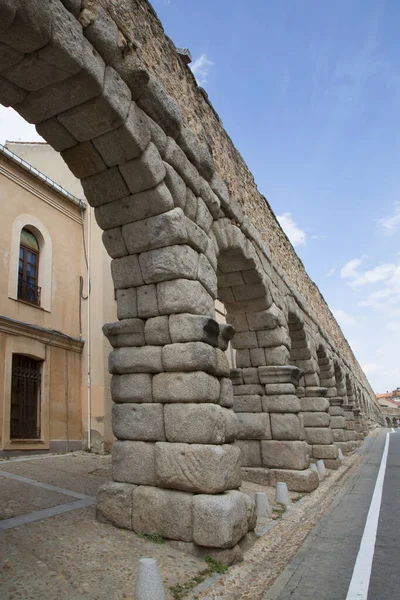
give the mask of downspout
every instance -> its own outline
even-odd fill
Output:
[[[90,322],[91,314],[91,299],[90,270],[91,262],[90,264],[91,256],[91,209],[89,205],[87,208],[88,228],[87,258],[88,262],[87,287],[87,361],[87,400],[88,426],[87,439],[88,451],[91,452],[91,320]]]

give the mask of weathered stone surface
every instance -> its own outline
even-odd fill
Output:
[[[186,195],[184,212],[188,219],[194,221],[197,211],[197,207],[198,201],[197,197],[191,189],[190,187],[186,187]]]
[[[243,376],[244,384],[259,384],[260,382],[259,383],[258,369],[254,367],[249,367],[251,368],[244,368],[243,371]]]
[[[262,412],[261,395],[239,395],[234,397],[234,408],[235,412],[239,413],[258,413]]]
[[[241,467],[261,467],[261,448],[259,440],[236,440],[235,444],[240,448],[241,454]]]
[[[239,412],[237,416],[239,423],[239,430],[236,438],[240,440],[261,439],[271,439],[271,433],[270,418],[267,413],[247,413]]]
[[[162,351],[162,358],[163,366],[165,371],[204,371],[210,373],[215,373],[216,367],[216,350],[208,344],[201,342],[190,342],[184,343],[169,344],[165,346]]]
[[[270,396],[281,395],[294,395],[296,390],[295,386],[291,383],[269,383],[265,385],[265,391],[266,395],[272,395]]]
[[[161,314],[168,314],[185,313],[210,315],[214,313],[214,303],[213,299],[204,288],[200,282],[186,279],[175,279],[177,280],[162,282],[157,284],[158,303]]]
[[[122,289],[116,290],[117,309],[117,313],[118,319],[127,319],[134,318],[138,316],[137,302],[137,292],[136,288],[131,288],[127,289]]]
[[[188,342],[195,341],[204,342],[213,346],[217,346],[219,336],[220,328],[216,320],[206,316],[184,313],[170,316],[169,320],[170,334],[172,342]]]
[[[166,403],[173,402],[214,402],[218,402],[220,390],[220,385],[218,379],[208,374],[199,371],[190,373],[161,373],[153,378],[153,393],[154,401]]]
[[[120,164],[119,169],[131,193],[135,194],[149,189],[154,187],[164,179],[166,171],[160,155],[155,145],[151,141],[141,156]]]
[[[128,253],[122,234],[121,228],[114,228],[103,232],[102,236],[102,240],[105,247],[109,255],[113,258],[120,258],[127,255]]]
[[[139,441],[117,441],[113,443],[112,452],[112,472],[113,480],[119,482],[131,483],[139,485],[155,485],[155,443]]]
[[[343,417],[344,413],[343,408],[342,408],[338,406],[330,406],[329,409],[329,414],[333,417],[334,417],[338,416]]]
[[[243,349],[241,350],[237,350],[236,353],[236,366],[239,368],[248,367],[252,366],[252,364],[250,358],[250,353],[249,349]]]
[[[330,427],[333,429],[342,429],[346,428],[346,419],[342,416],[332,416],[330,420]]]
[[[132,529],[132,495],[136,486],[127,483],[107,482],[100,487],[97,492],[96,513],[97,518],[103,522],[110,523],[118,527],[126,529]]]
[[[328,444],[332,444],[333,440],[332,430],[328,427],[324,428],[320,427],[317,428],[313,427],[305,427],[305,437],[306,441],[310,444],[323,445]]]
[[[67,130],[79,141],[86,141],[115,129],[123,124],[128,115],[131,102],[131,94],[129,89],[114,69],[110,67],[106,67],[103,90],[101,95],[94,99],[66,111],[57,117]]]
[[[148,372],[149,373],[158,373],[163,371],[161,356],[161,347],[155,346],[144,346],[142,347],[136,347],[118,348],[112,351],[109,356],[109,371],[113,374],[138,373]]]
[[[1,28],[5,30],[2,31],[2,40],[5,44],[22,52],[27,53],[33,52],[44,46],[49,42],[51,35],[51,19],[50,4],[41,2],[40,0],[32,0],[28,3],[2,2],[1,11],[2,21]]]
[[[77,142],[75,139],[55,117],[54,117],[37,124],[36,129],[40,136],[44,138],[54,149],[60,152],[74,146]]]
[[[299,399],[295,395],[289,394],[291,395],[265,396],[262,397],[262,407],[264,412],[275,413],[299,413],[301,408]]]
[[[276,440],[296,440],[300,439],[302,426],[299,418],[296,414],[288,413],[274,413],[270,415],[271,423],[272,438]]]
[[[310,450],[308,444],[302,441],[283,441],[273,440],[263,441],[262,439],[261,444],[262,462],[263,466],[272,468],[285,469],[303,470],[308,468],[310,455]]]
[[[113,375],[110,383],[111,394],[114,402],[143,402],[147,403],[152,401],[152,375],[148,373],[134,373],[136,374]]]
[[[27,94],[25,90],[23,90],[6,79],[0,76],[0,103],[7,107],[12,106],[23,101]]]
[[[232,408],[234,405],[234,400],[232,383],[229,378],[222,378],[218,381],[220,381],[220,391],[219,404],[223,407],[228,408]]]
[[[195,492],[215,494],[225,490],[239,487],[241,483],[240,462],[240,450],[234,444],[214,445],[156,442],[156,474],[157,486]]]
[[[289,490],[299,492],[311,492],[317,488],[319,484],[318,474],[316,472],[309,469],[302,470],[278,469],[269,469],[268,474],[268,481],[270,486],[275,487],[278,481],[286,483]]]
[[[163,441],[166,439],[165,435],[164,426],[163,405],[156,403],[123,403],[119,404],[114,404],[112,408],[112,427],[115,437],[121,440]]]
[[[276,327],[283,326],[285,325],[285,320],[282,312],[276,305],[272,305],[269,309],[256,312],[251,312],[247,314],[248,321],[250,330],[255,331],[273,329]]]
[[[215,301],[217,297],[217,276],[215,270],[207,258],[204,254],[200,254],[198,264],[197,277],[202,284]]]
[[[180,442],[198,444],[222,444],[233,441],[237,435],[238,427],[237,417],[232,411],[215,404],[173,404],[165,405],[164,412],[166,438],[168,442]]]
[[[145,323],[144,332],[146,344],[153,345],[161,345],[170,344],[171,340],[169,332],[169,316],[159,316],[157,317],[149,318]]]
[[[123,235],[129,252],[133,254],[177,244],[185,244],[188,240],[185,216],[179,207],[165,213],[146,219],[133,222],[126,225],[122,228]]]
[[[113,323],[108,323],[103,326],[103,332],[111,344],[114,348],[138,346],[142,346],[145,344],[144,327],[144,321],[140,319],[127,319]]]
[[[328,445],[312,445],[312,456],[316,459],[336,459],[338,456],[338,449],[336,445],[332,444]]]
[[[141,318],[151,318],[159,315],[160,313],[158,305],[157,293],[157,289],[155,284],[141,286],[137,288],[137,304],[138,316]]]
[[[230,373],[230,367],[228,359],[226,353],[216,347],[215,351],[216,361],[215,374],[219,377],[229,377]]]
[[[269,470],[265,468],[261,467],[242,467],[241,471],[242,473],[242,477],[243,481],[247,481],[255,483],[260,485],[269,486],[268,474]]]
[[[279,365],[270,365],[263,367],[259,367],[259,372],[260,382],[265,385],[276,384],[280,383],[283,384],[291,384],[298,385],[298,382],[300,374],[300,368],[288,365]],[[281,393],[287,393],[286,391]]]
[[[232,548],[216,548],[200,546],[193,543],[172,540],[167,542],[173,548],[190,555],[204,559],[209,556],[214,560],[228,566],[243,562],[243,553],[239,544],[236,545]]]
[[[288,330],[284,327],[276,327],[276,328],[268,330],[256,332],[258,344],[261,347],[270,348],[282,345],[284,345],[289,349],[291,342]],[[291,353],[291,358],[294,358]]]
[[[147,115],[153,119],[164,131],[169,136],[175,138],[178,136],[182,126],[182,117],[180,109],[177,103],[174,99],[167,95],[165,91],[158,81],[151,77],[149,82],[144,91],[136,102]]]
[[[264,389],[262,385],[256,384],[244,384],[242,385],[235,385],[234,388],[234,394],[235,396],[244,395],[263,395],[264,391]]]
[[[93,139],[93,143],[107,165],[111,167],[136,158],[140,156],[149,145],[150,139],[150,131],[135,103],[131,102],[126,120],[120,127]]]
[[[171,137],[167,137],[167,144],[165,156],[165,161],[167,162],[175,169],[185,182],[188,187],[193,191],[196,196],[200,196],[200,177],[197,170],[188,159],[182,150]]]
[[[334,429],[332,430],[333,438],[334,442],[347,442],[348,440],[348,434],[347,430],[341,429]]]
[[[89,176],[85,178],[81,181],[86,197],[92,206],[96,207],[100,207],[109,203],[113,203],[118,200],[126,201],[125,198],[130,193],[117,167],[112,167],[95,175]],[[116,225],[121,225],[117,221]]]
[[[144,252],[139,255],[139,261],[140,267],[145,283],[156,283],[173,279],[196,279],[198,267],[199,256],[197,252],[188,245],[176,245],[165,248],[161,248]]]
[[[304,425],[306,427],[329,427],[331,419],[328,413],[324,412],[304,412],[302,413]]]
[[[311,386],[307,384],[307,387],[305,391],[305,395],[309,397],[325,397],[327,393],[327,388],[323,388],[318,386]]]
[[[164,162],[165,170],[166,168],[165,182],[173,198],[175,206],[180,208],[184,212],[186,205],[186,184],[180,176],[175,170],[169,163]]]
[[[193,539],[195,543],[201,546],[208,546],[222,548],[231,548],[246,534],[248,529],[247,516],[247,503],[241,492],[231,491],[215,496],[199,494],[193,498]]]
[[[305,397],[300,399],[301,408],[302,412],[327,412],[329,408],[329,400],[325,398],[309,398]]]
[[[257,337],[255,332],[237,332],[232,340],[232,344],[235,349],[252,348],[257,348],[258,346]]]
[[[132,497],[133,501],[132,520],[132,529],[137,533],[141,533],[151,535],[156,533],[162,537],[185,541],[191,541],[193,538],[193,494],[185,492],[162,489],[154,487],[140,486],[135,489]]]
[[[110,203],[99,206],[95,209],[95,215],[98,225],[104,230],[125,225],[125,224],[144,219],[172,210],[174,207],[172,198],[170,193],[163,181],[155,187],[149,190],[132,195]]]
[[[289,350],[285,345],[275,347],[271,348],[265,348],[266,365],[285,365],[289,363],[290,352]]]

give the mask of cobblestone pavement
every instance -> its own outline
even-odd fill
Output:
[[[5,600],[38,600],[58,598],[103,600],[132,599],[138,558],[145,556],[157,558],[169,599],[173,599],[168,589],[174,585],[188,581],[207,566],[202,559],[185,554],[168,544],[156,544],[140,538],[131,532],[115,528],[97,521],[93,501],[97,488],[110,478],[110,457],[80,453],[27,459],[0,460],[0,599]],[[345,459],[345,466],[328,476],[316,492],[301,499],[301,495],[292,492],[292,500],[298,500],[283,518],[276,509],[272,518],[259,519],[256,532],[263,535],[247,553],[244,562],[229,569],[229,573],[204,590],[189,594],[188,598],[203,597],[208,599],[223,598],[227,600],[238,598],[255,600],[284,567],[304,540],[309,530],[320,517],[340,487],[340,483],[362,458],[355,455]],[[257,491],[267,491],[272,508],[277,508],[273,501],[274,489],[246,483],[241,490],[252,495]],[[77,502],[91,505],[71,510]]]

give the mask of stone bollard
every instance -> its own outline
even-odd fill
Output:
[[[281,504],[287,507],[289,506],[291,502],[290,499],[287,486],[286,483],[282,482],[277,482],[276,487],[275,502],[279,504]]]
[[[340,461],[341,459],[341,462],[344,458],[343,454],[341,449],[339,447],[338,452],[338,457]]]
[[[255,494],[255,510],[257,517],[264,517],[270,514],[271,510],[270,509],[267,493],[257,492]]]
[[[323,479],[325,477],[326,473],[325,465],[323,460],[321,459],[317,461],[317,468],[321,479]]]
[[[135,600],[166,600],[166,596],[159,568],[156,560],[151,558],[141,558],[139,561],[135,590]]]

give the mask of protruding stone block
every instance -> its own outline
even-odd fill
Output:
[[[136,318],[134,319],[127,319],[113,323],[108,323],[103,326],[103,332],[111,344],[114,348],[138,346],[142,346],[145,344],[144,327],[144,321]]]
[[[109,372],[112,374],[139,373],[157,373],[163,371],[161,356],[161,347],[153,346],[144,346],[142,347],[134,347],[118,348],[112,351],[109,356]]]
[[[319,445],[328,445],[333,443],[333,437],[332,430],[328,427],[322,428],[324,427],[305,427],[305,438],[308,443],[314,445],[314,444]]]
[[[157,442],[156,447],[156,478],[158,486],[201,493],[215,494],[225,490],[239,487],[241,483],[240,462],[240,450],[234,444],[216,445],[173,443]]]
[[[170,335],[173,343],[182,342],[190,342],[195,341],[204,342],[213,346],[217,346],[220,330],[219,325],[216,320],[206,316],[184,313],[182,314],[171,315],[169,319]]]
[[[302,441],[285,441],[269,440],[267,441],[261,440],[262,465],[266,467],[281,469],[286,469],[303,470],[309,467],[310,450],[308,444]]]
[[[299,492],[310,492],[317,488],[319,484],[319,478],[317,473],[309,469],[301,470],[279,469],[269,469],[268,474],[268,479],[269,485],[273,487],[277,485],[278,482],[282,482],[286,483],[289,490]]]
[[[233,491],[222,494],[213,496],[200,494],[195,496],[193,500],[193,538],[195,543],[201,546],[208,546],[222,548],[231,548],[246,534],[248,529],[247,514],[247,503],[241,492]]]
[[[193,538],[193,494],[186,492],[163,489],[155,487],[140,486],[135,489],[133,495],[132,528],[135,532],[151,535],[155,533],[164,538],[186,541],[191,541]]]
[[[212,402],[217,403],[219,399],[220,389],[220,385],[218,379],[206,373],[198,371],[190,373],[161,373],[153,378],[153,393],[154,401],[166,403],[173,402],[181,403],[184,402]]]
[[[129,403],[134,402],[143,402],[147,403],[152,401],[152,375],[148,373],[134,373],[136,374],[112,375],[111,382],[110,388],[112,397],[114,402],[125,402]]]
[[[274,365],[274,366],[259,367],[259,372],[260,382],[265,385],[281,383],[284,384],[291,384],[298,385],[298,381],[300,376],[300,369],[296,367],[288,365],[283,364],[278,366]]]
[[[336,445],[332,444],[328,445],[313,445],[312,450],[312,454],[313,458],[318,459],[334,459],[338,458],[338,449]]]
[[[132,496],[133,492],[136,487],[135,485],[125,483],[107,482],[100,487],[97,492],[96,515],[99,520],[103,522],[110,523],[118,527],[131,530],[132,528],[132,506],[133,508]]]
[[[196,279],[199,259],[199,254],[188,245],[177,245],[153,250],[139,254],[139,261],[141,270],[145,283],[156,283],[169,280],[182,278],[187,279]]]
[[[163,441],[166,439],[165,435],[164,424],[163,405],[158,403],[119,403],[112,406],[112,427],[114,435],[120,440],[149,441]]]
[[[211,315],[214,311],[214,303],[213,299],[204,288],[200,282],[184,279],[174,279],[176,280],[162,282],[157,285],[158,304],[161,314],[172,314],[181,313],[202,314]]]
[[[270,418],[268,414],[264,413],[245,413],[237,413],[237,417],[239,422],[239,429],[237,439],[241,440],[254,439],[260,440],[261,439],[271,439],[271,433]]]
[[[139,485],[155,485],[155,443],[136,441],[117,441],[113,443],[112,452],[112,472],[113,480],[119,482],[131,483]]]
[[[268,475],[269,471],[268,469],[260,467],[242,467],[241,471],[242,473],[242,480],[247,481],[254,483],[265,486],[269,485]]]
[[[272,438],[276,440],[299,440],[301,436],[302,425],[299,418],[296,414],[288,413],[273,413],[270,415],[271,421]]]
[[[173,404],[165,405],[164,412],[166,438],[168,442],[180,442],[194,444],[222,444],[233,441],[236,437],[238,429],[238,421],[236,416],[232,411],[215,404],[177,404]]]

